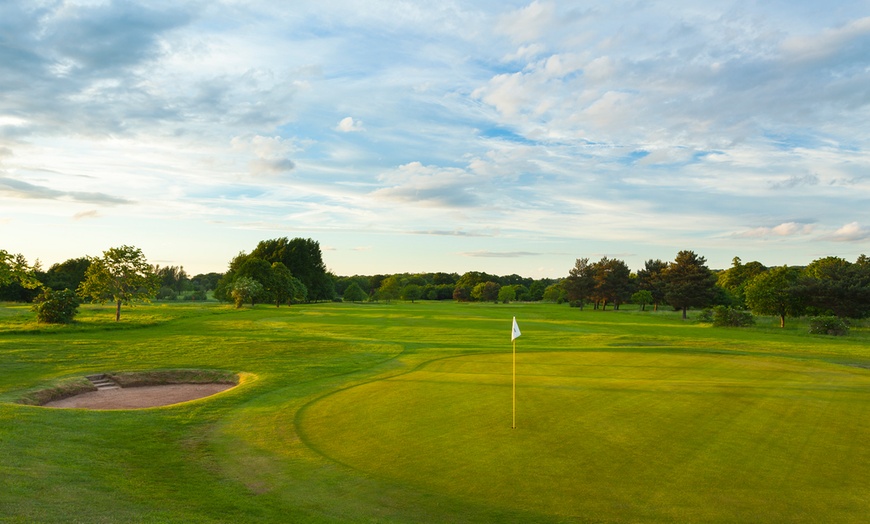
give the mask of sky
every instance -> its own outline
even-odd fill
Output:
[[[265,239],[304,237],[319,241],[326,266],[337,275],[480,271],[537,278],[566,276],[577,258],[620,258],[637,271],[647,259],[673,260],[681,249],[697,252],[715,269],[729,268],[734,257],[769,265],[803,265],[827,255],[853,260],[870,249],[870,1],[857,1],[479,1],[213,0],[195,1],[0,0],[0,248],[48,266],[123,245],[139,247],[152,264],[182,266],[190,274],[225,271],[230,259]]]

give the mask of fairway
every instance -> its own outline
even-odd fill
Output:
[[[854,326],[850,337],[809,336],[799,320],[780,330],[762,319],[754,329],[717,329],[681,319],[676,312],[592,311],[551,304],[470,304],[429,302],[357,304],[322,303],[282,308],[263,306],[238,310],[218,304],[158,304],[131,309],[115,324],[110,307],[84,306],[79,323],[66,327],[36,325],[28,306],[0,306],[0,523],[132,522],[153,523],[296,522],[331,523],[354,522],[535,522],[864,523],[870,509],[870,337],[866,327]],[[238,386],[214,396],[174,405],[137,410],[56,409],[16,403],[31,392],[95,373],[188,370],[224,371],[244,377]],[[523,333],[517,341],[517,429],[511,429],[511,318],[516,316]]]
[[[616,512],[632,515],[631,519],[673,521],[742,521],[790,518],[821,511],[833,520],[866,508],[866,488],[855,489],[866,473],[855,466],[870,463],[867,444],[870,434],[870,375],[855,368],[772,358],[683,355],[668,353],[548,352],[521,355],[518,365],[519,429],[511,430],[511,363],[509,354],[476,355],[435,360],[404,374],[364,384],[325,396],[309,405],[301,418],[301,429],[311,445],[328,457],[358,470],[459,497],[499,503],[515,509],[608,521]]]

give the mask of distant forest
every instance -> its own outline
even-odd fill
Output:
[[[148,292],[140,298],[162,300],[217,300],[237,305],[271,303],[277,306],[324,301],[377,302],[432,300],[503,303],[544,301],[568,304],[573,307],[617,310],[625,304],[633,304],[644,310],[671,307],[684,313],[691,309],[710,309],[704,314],[715,322],[733,326],[752,321],[744,312],[778,316],[784,327],[786,318],[809,315],[854,319],[870,317],[870,259],[862,254],[854,263],[834,256],[820,258],[805,266],[767,267],[758,261],[746,262],[735,256],[730,267],[719,271],[707,268],[706,259],[692,251],[679,251],[673,261],[647,260],[643,268],[633,273],[623,260],[605,257],[595,261],[580,257],[561,279],[534,279],[514,274],[500,276],[472,270],[463,274],[441,272],[338,276],[326,270],[318,241],[304,238],[262,240],[251,253],[241,252],[229,262],[227,272],[189,276],[182,266],[148,266],[145,271]],[[47,291],[75,290],[83,299],[89,298],[82,293],[95,263],[105,263],[105,257],[82,256],[43,269],[38,262],[30,265],[24,257],[0,250],[0,301],[32,302]],[[91,293],[90,300],[101,296]]]

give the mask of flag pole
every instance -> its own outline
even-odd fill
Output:
[[[512,396],[513,410],[512,429],[516,429],[516,342],[516,338],[520,336],[521,333],[516,321],[516,317],[513,317],[512,325],[511,338],[513,349],[513,362],[512,385]]]
[[[513,348],[513,383],[512,388],[513,406],[513,410],[512,429],[516,429],[516,343],[515,338],[512,342]]]

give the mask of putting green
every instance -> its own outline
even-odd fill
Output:
[[[691,353],[622,351],[519,353],[517,368],[517,429],[511,429],[511,353],[464,356],[431,361],[410,372],[334,392],[309,404],[298,416],[299,432],[310,446],[328,458],[368,474],[482,504],[552,516],[613,521],[802,521],[802,514],[830,516],[830,521],[847,522],[866,518],[870,490],[870,370],[795,359]]]

